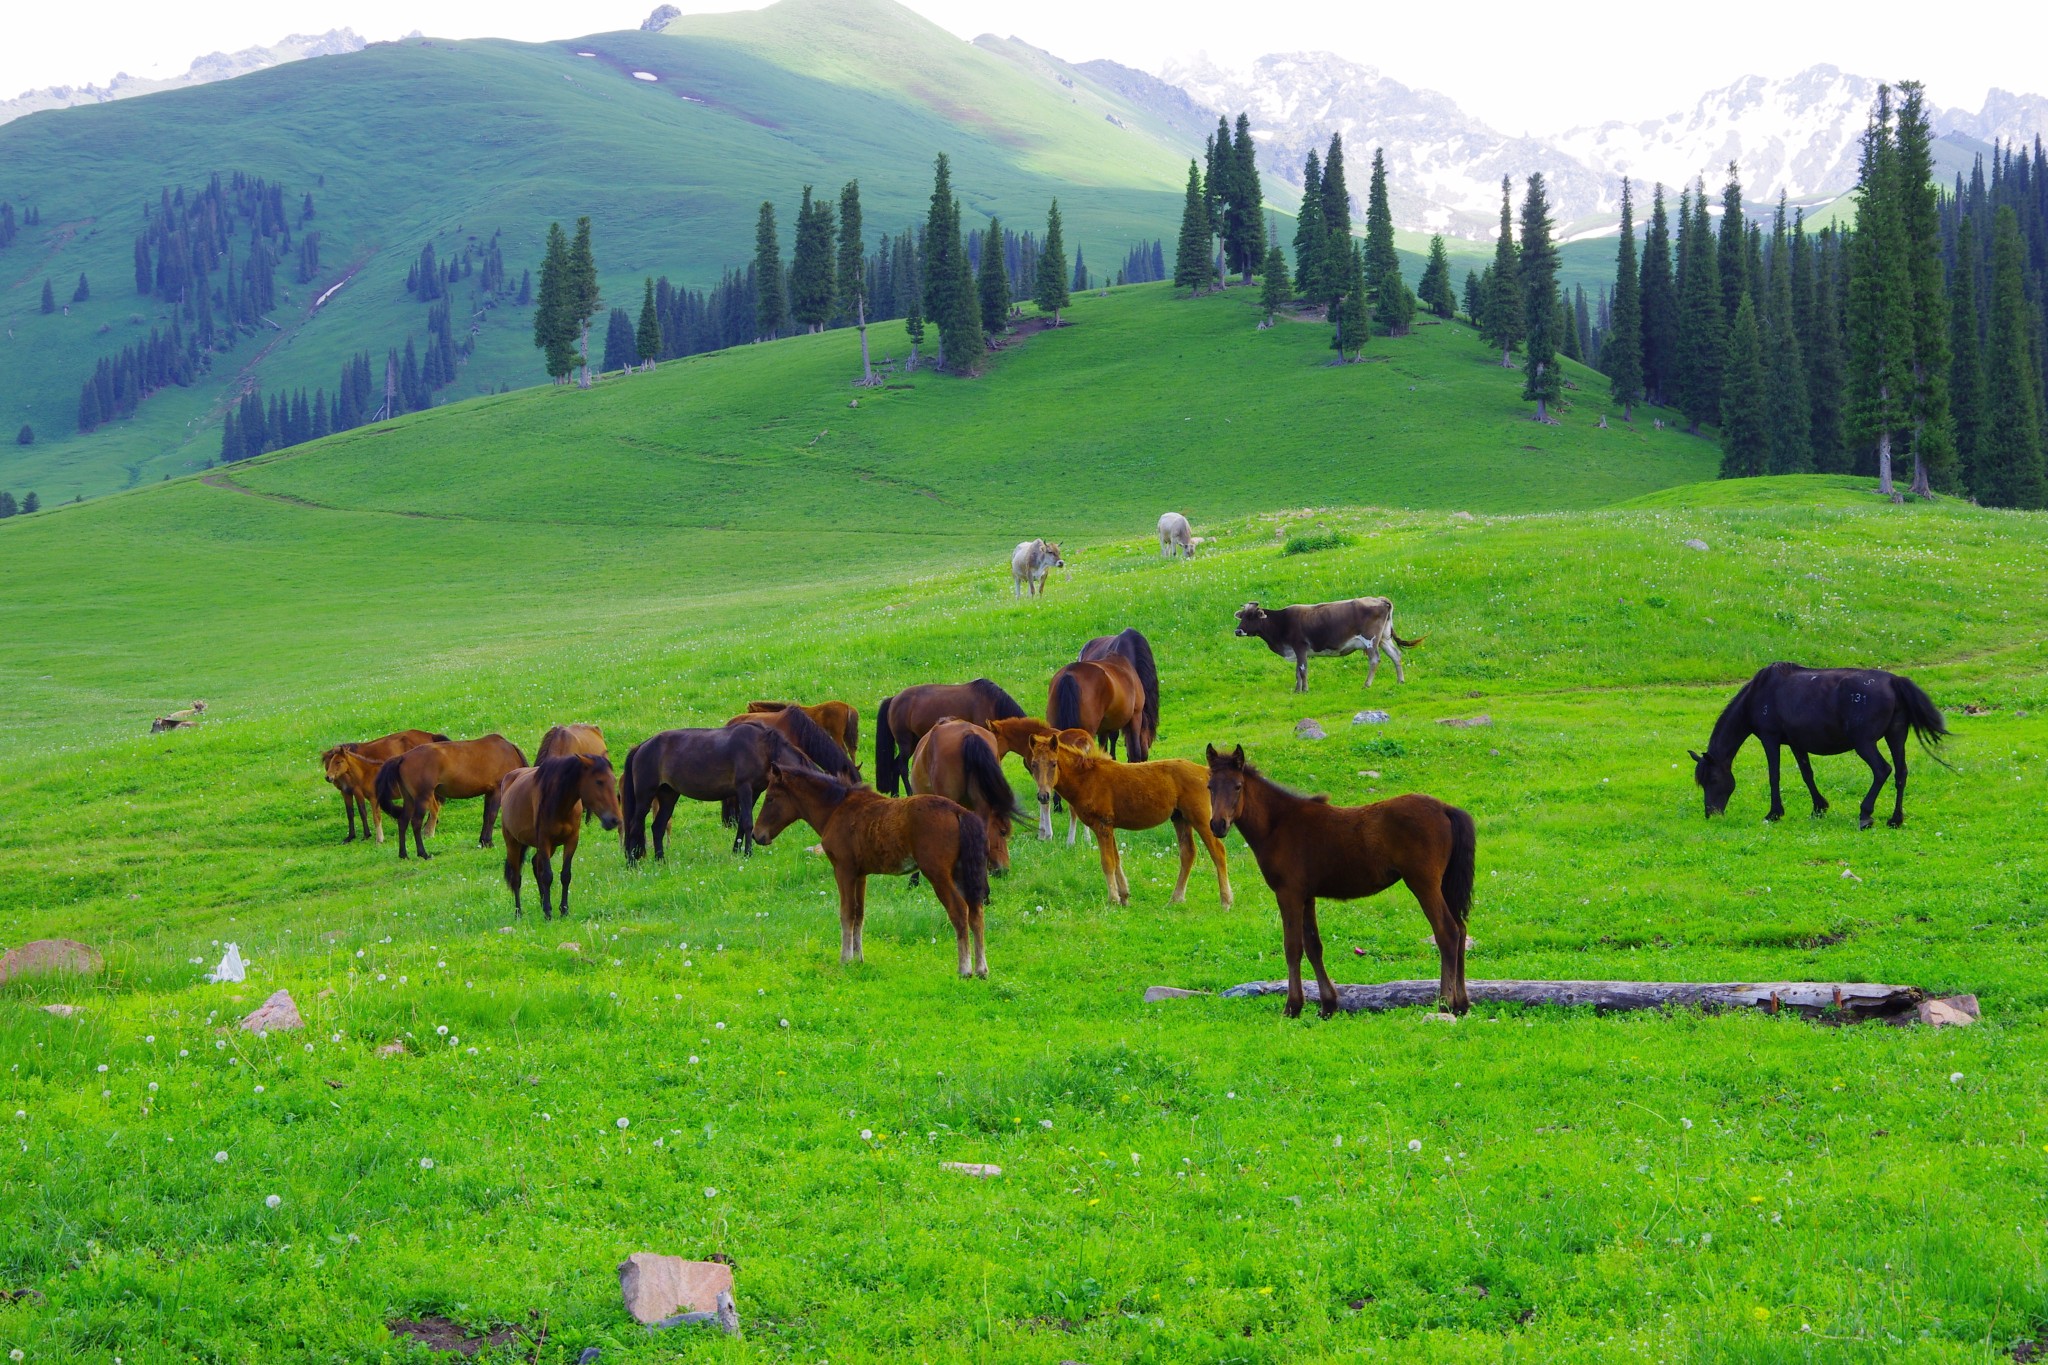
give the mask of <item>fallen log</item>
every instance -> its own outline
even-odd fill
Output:
[[[1833,1014],[1854,1019],[1909,1021],[1927,996],[1920,988],[1887,984],[1794,982],[1760,983],[1694,983],[1581,980],[1471,980],[1466,985],[1472,1004],[1507,1003],[1533,1005],[1590,1006],[1601,1013],[1687,1007],[1713,1011],[1743,1008],[1795,1012],[1807,1018]],[[1436,1004],[1439,986],[1436,980],[1404,980],[1378,984],[1338,986],[1338,1008],[1347,1012],[1391,1010]],[[1224,998],[1246,998],[1286,993],[1286,981],[1247,982],[1222,991]],[[1320,1003],[1317,984],[1310,980],[1303,985],[1308,1001]]]

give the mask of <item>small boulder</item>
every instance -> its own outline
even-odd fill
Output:
[[[327,931],[321,935],[322,940],[329,943],[339,942],[346,934],[345,930],[336,929]]]
[[[1962,995],[1923,1001],[1916,1005],[1915,1012],[1919,1021],[1932,1027],[1957,1026],[1968,1026],[1976,1022],[1979,1016],[1979,1006],[1975,995]]]
[[[564,941],[558,945],[558,951],[568,953],[580,953],[581,947],[579,943],[575,941]]]
[[[1143,999],[1146,1004],[1170,999],[1191,998],[1206,996],[1210,992],[1163,986],[1152,986],[1145,991]]]
[[[1390,719],[1389,713],[1384,710],[1375,709],[1361,710],[1354,714],[1351,720],[1351,725],[1370,724],[1386,724]]]
[[[982,1163],[947,1162],[941,1162],[941,1168],[947,1170],[977,1178],[993,1178],[1002,1176],[1002,1169],[999,1165]]]
[[[635,1252],[617,1267],[624,1307],[639,1323],[653,1325],[680,1313],[717,1313],[720,1294],[730,1296],[734,1283],[731,1267],[715,1261],[700,1261],[648,1252]]]
[[[1382,773],[1378,770],[1367,769],[1358,771],[1358,777],[1375,780],[1382,778]]]
[[[1326,733],[1317,720],[1310,718],[1305,718],[1297,721],[1294,731],[1297,737],[1306,740],[1320,740],[1326,738]]]
[[[1707,543],[1694,537],[1683,542],[1686,547],[1697,551],[1704,552],[1709,550]]]
[[[44,939],[25,943],[0,956],[0,984],[22,977],[56,973],[93,974],[102,970],[104,963],[101,953],[85,944],[71,939]]]
[[[239,1027],[250,1032],[286,1031],[302,1029],[305,1023],[288,991],[281,989],[272,994],[259,1006],[242,1020]]]
[[[1458,1022],[1458,1016],[1448,1012],[1432,1012],[1422,1016],[1423,1021],[1454,1024]]]
[[[1493,722],[1489,714],[1481,713],[1470,717],[1450,717],[1438,719],[1438,724],[1456,728],[1471,728],[1491,726]]]
[[[407,1050],[405,1042],[399,1039],[395,1039],[377,1048],[377,1056],[403,1056]]]
[[[68,1004],[57,1003],[39,1007],[45,1012],[58,1017],[70,1018],[81,1012],[79,1007]]]
[[[1458,511],[1451,514],[1450,520],[1469,522],[1475,520],[1474,515],[1466,511]]]

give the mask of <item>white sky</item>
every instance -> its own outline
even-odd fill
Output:
[[[1224,66],[1239,66],[1266,52],[1321,48],[1373,66],[1402,83],[1439,90],[1503,132],[1541,134],[1612,118],[1640,120],[1689,108],[1699,94],[1749,73],[1782,77],[1818,61],[1880,79],[1922,78],[1937,106],[1979,107],[1989,85],[2023,92],[2048,87],[2048,14],[2026,0],[1981,0],[1947,19],[1888,25],[1879,16],[1908,12],[1903,0],[1848,7],[1753,0],[1684,9],[1694,20],[1680,41],[1668,41],[1670,7],[1653,0],[1577,0],[1569,6],[1472,0],[1454,6],[1285,0],[1249,7],[1226,0],[1191,0],[1172,7],[1079,0],[1035,0],[1023,5],[977,0],[909,0],[912,8],[965,38],[987,30],[1015,35],[1073,61],[1105,56],[1148,69],[1200,46]],[[373,41],[420,29],[441,37],[559,38],[637,25],[658,0],[599,0],[576,8],[539,0],[210,0],[198,6],[119,0],[77,5],[8,0],[0,6],[0,98],[45,85],[103,83],[120,70],[141,78],[177,75],[202,53],[269,44],[288,34],[349,26]],[[1530,14],[1557,16],[1549,41],[1532,44],[1524,37]],[[677,0],[686,12],[757,7],[715,0]]]

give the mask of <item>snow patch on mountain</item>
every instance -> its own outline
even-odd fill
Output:
[[[361,51],[367,42],[347,27],[315,35],[293,34],[268,47],[254,46],[232,53],[215,52],[195,59],[183,75],[160,79],[141,78],[118,72],[106,85],[56,86],[27,91],[14,99],[0,100],[0,124],[42,110],[69,108],[216,82],[300,60]]]

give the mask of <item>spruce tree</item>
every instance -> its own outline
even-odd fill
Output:
[[[1950,397],[1958,457],[1968,488],[1974,491],[1980,486],[1977,471],[1984,413],[1984,366],[1979,334],[1980,312],[1977,302],[1978,253],[1975,218],[1965,213],[1956,227],[1955,266],[1949,277],[1951,316],[1951,364]]]
[[[91,294],[86,274],[81,273],[79,277],[71,299],[72,303],[82,303],[88,301]]]
[[[1723,453],[1720,475],[1724,478],[1753,477],[1767,472],[1770,448],[1765,377],[1755,308],[1747,292],[1739,302],[1722,371],[1721,437]]]
[[[44,315],[55,313],[57,306],[51,281],[47,276],[41,290],[40,310]]]
[[[235,408],[230,408],[225,416],[219,458],[219,463],[228,464],[238,461],[244,455],[243,440]]]
[[[1683,223],[1679,245],[1679,291],[1678,348],[1675,365],[1678,403],[1692,435],[1699,435],[1702,424],[1717,420],[1721,409],[1721,372],[1727,349],[1727,334],[1717,260],[1717,249],[1702,182],[1697,182],[1690,198],[1681,197]]]
[[[1993,232],[1989,328],[1986,347],[1985,415],[1972,487],[1979,501],[1988,506],[2027,508],[2048,507],[2048,469],[2044,469],[2043,418],[2038,334],[2026,294],[2025,250],[2017,214],[2009,204],[1997,207]]]
[[[1056,198],[1050,205],[1044,241],[1038,256],[1033,301],[1042,313],[1051,315],[1055,327],[1060,326],[1059,314],[1070,302],[1061,216]]]
[[[1578,323],[1579,310],[1560,293],[1556,303],[1558,334],[1558,352],[1564,358],[1584,363],[1584,352],[1580,339]]]
[[[24,424],[17,433],[16,441],[19,446],[29,446],[33,445],[35,438],[32,426]]]
[[[1957,476],[1950,388],[1950,330],[1944,274],[1944,243],[1941,228],[1941,195],[1935,181],[1931,132],[1920,82],[1903,82],[1897,129],[1900,214],[1911,292],[1909,307],[1912,319],[1912,389],[1909,403],[1910,439],[1914,463],[1912,490],[1916,496],[1929,496],[1934,489],[1954,490]]]
[[[1782,193],[1774,220],[1772,246],[1763,296],[1767,303],[1760,330],[1767,376],[1767,427],[1769,442],[1768,469],[1773,474],[1807,473],[1814,469],[1810,437],[1811,410],[1804,357],[1798,334],[1793,283],[1793,252],[1788,228],[1786,196]]]
[[[1205,140],[1205,159],[1201,162],[1203,194],[1209,230],[1213,239],[1212,282],[1215,288],[1221,289],[1227,286],[1226,270],[1231,226],[1229,216],[1233,192],[1234,156],[1230,129],[1226,119],[1219,114],[1217,130]]]
[[[1817,470],[1826,473],[1849,473],[1854,467],[1845,434],[1844,305],[1838,284],[1842,254],[1839,235],[1831,229],[1823,229],[1814,247],[1812,303],[1808,328],[1801,338],[1806,358],[1811,409],[1810,438]]]
[[[1913,286],[1901,209],[1897,149],[1893,140],[1889,87],[1880,86],[1877,112],[1865,133],[1859,181],[1860,198],[1856,230],[1849,237],[1848,277],[1849,437],[1859,449],[1874,449],[1881,493],[1893,495],[1892,473],[1895,438],[1911,424],[1913,313]]]
[[[763,201],[758,212],[755,254],[753,270],[756,295],[755,339],[772,340],[784,327],[787,317],[782,265],[773,201]]]
[[[813,199],[810,185],[803,187],[788,283],[790,320],[809,333],[821,332],[831,317],[835,301],[834,214],[830,204]]]
[[[1432,237],[1429,255],[1417,292],[1422,306],[1438,318],[1449,319],[1454,316],[1457,304],[1451,280],[1451,269],[1442,235],[1437,234]]]
[[[838,203],[838,239],[834,273],[836,289],[837,315],[841,322],[863,325],[866,319],[867,265],[863,235],[863,225],[858,181],[854,179],[841,188]]]
[[[557,222],[550,225],[535,303],[534,345],[543,352],[547,372],[552,380],[560,383],[574,367],[574,344],[575,327],[567,297],[570,262],[568,239]]]
[[[1377,147],[1373,155],[1368,194],[1365,245],[1365,262],[1368,282],[1376,291],[1391,272],[1398,276],[1398,261],[1383,150]]]
[[[1341,134],[1333,133],[1323,161],[1320,198],[1322,203],[1326,237],[1324,250],[1337,267],[1334,280],[1326,279],[1323,284],[1329,302],[1334,304],[1338,293],[1348,291],[1351,283],[1352,219],[1344,165]]]
[[[642,303],[635,335],[635,349],[638,354],[641,368],[650,370],[654,369],[663,349],[663,337],[653,278],[646,277]]]
[[[1642,358],[1642,397],[1648,402],[1668,405],[1677,392],[1674,376],[1678,342],[1678,298],[1672,272],[1671,240],[1661,182],[1654,186],[1652,214],[1644,239],[1638,292],[1640,305],[1640,338]]]
[[[1186,288],[1198,295],[1212,283],[1213,274],[1209,256],[1211,235],[1203,179],[1197,162],[1190,159],[1182,216],[1177,243],[1173,283],[1176,288]]]
[[[1523,399],[1537,402],[1536,421],[1549,422],[1548,406],[1562,395],[1562,375],[1557,356],[1559,313],[1556,277],[1558,258],[1551,236],[1552,227],[1544,179],[1540,171],[1530,174],[1520,217],[1520,243],[1516,265],[1523,293],[1523,313],[1526,357]]]
[[[1264,211],[1262,185],[1257,164],[1256,148],[1247,113],[1240,112],[1234,129],[1232,191],[1233,195],[1232,250],[1244,284],[1249,285],[1255,272],[1262,269],[1269,253]]]
[[[1389,337],[1405,336],[1411,329],[1417,305],[1415,294],[1408,289],[1396,264],[1388,268],[1373,291],[1372,321]]]
[[[1468,269],[1462,292],[1462,300],[1467,318],[1476,326],[1482,326],[1483,301],[1486,295],[1486,287],[1479,272]]]
[[[1261,305],[1268,325],[1273,323],[1279,310],[1287,303],[1289,288],[1288,269],[1280,246],[1276,243],[1269,246],[1263,267]]]
[[[0,520],[18,515],[19,510],[17,502],[10,491],[0,489]]]
[[[1489,268],[1490,280],[1485,295],[1485,316],[1483,326],[1486,340],[1501,351],[1502,368],[1512,368],[1512,352],[1524,335],[1525,318],[1523,294],[1518,266],[1518,248],[1515,242],[1511,179],[1503,175],[1501,215],[1494,260]]]
[[[951,191],[949,159],[942,152],[935,160],[935,179],[925,229],[925,268],[924,315],[938,331],[940,364],[963,373],[972,372],[979,364],[986,345],[980,329],[979,310],[960,232],[959,209]]]
[[[1622,421],[1631,423],[1633,406],[1644,399],[1642,271],[1638,261],[1634,231],[1632,190],[1629,180],[1624,178],[1616,276],[1612,305],[1612,323],[1602,342],[1601,362],[1610,380],[1611,399],[1622,407]]]
[[[1324,249],[1328,231],[1321,210],[1321,164],[1318,152],[1312,147],[1306,155],[1303,173],[1303,187],[1294,240],[1294,288],[1297,297],[1319,305],[1324,299],[1321,283]]]
[[[623,308],[614,307],[609,312],[600,371],[604,373],[627,370],[639,362],[631,319]]]
[[[1328,307],[1333,326],[1331,347],[1338,351],[1340,362],[1354,362],[1361,356],[1369,337],[1364,259],[1361,246],[1347,236],[1333,239],[1327,246],[1334,251],[1341,244],[1342,256],[1336,274],[1339,295]],[[1326,258],[1326,265],[1334,264]]]
[[[1731,326],[1742,295],[1751,292],[1748,246],[1748,227],[1742,204],[1742,192],[1737,165],[1732,159],[1728,166],[1728,178],[1722,193],[1722,212],[1717,245],[1717,265],[1725,323]]]
[[[989,227],[984,237],[977,283],[978,300],[983,330],[993,337],[1008,330],[1011,296],[1001,224],[999,218],[991,217]]]
[[[917,365],[919,348],[925,339],[926,331],[921,298],[913,294],[905,316],[905,332],[911,344],[905,372],[915,372]]]
[[[580,340],[581,386],[588,389],[590,382],[589,324],[602,305],[592,245],[591,219],[582,215],[577,221],[577,231],[571,244],[565,294]]]
[[[38,495],[35,491],[31,490],[25,493],[20,505],[21,514],[32,514],[40,510],[40,500]]]

